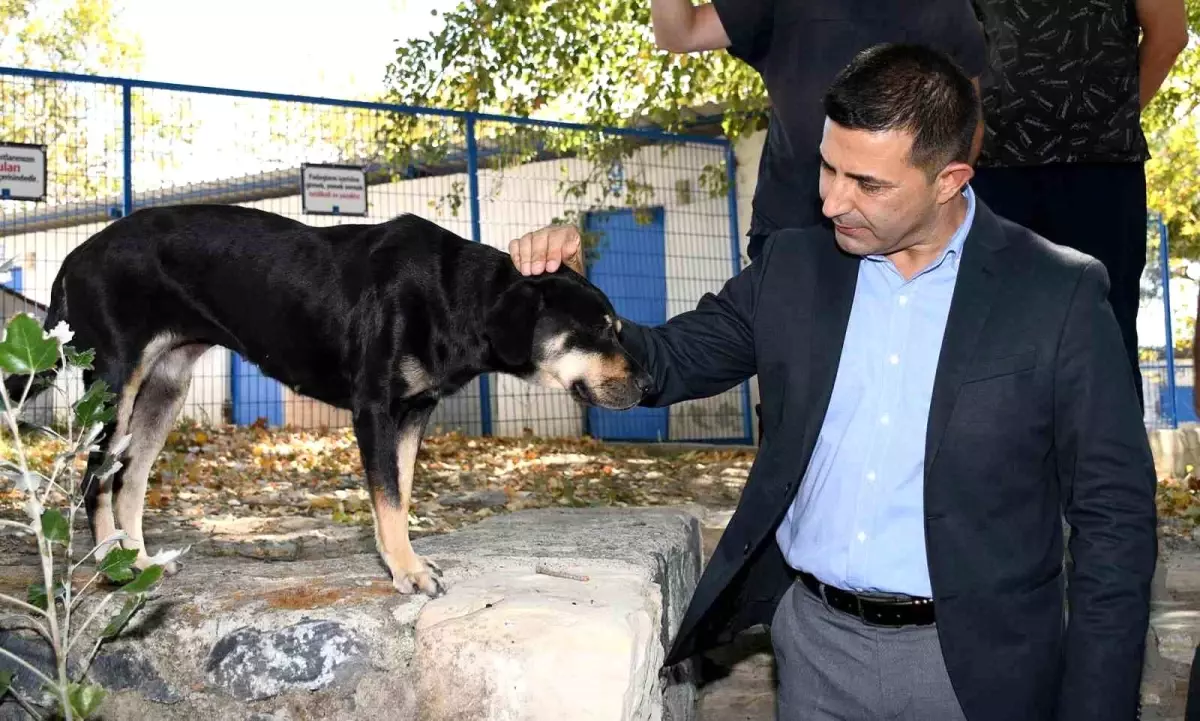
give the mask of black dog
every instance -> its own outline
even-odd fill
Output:
[[[523,277],[506,252],[468,240],[410,214],[377,225],[347,224],[318,229],[272,213],[235,206],[186,205],[138,211],[105,227],[69,254],[55,279],[45,329],[64,319],[75,334],[74,346],[95,350],[94,370],[84,371],[84,384],[103,379],[117,396],[116,419],[105,429],[104,448],[130,434],[122,469],[105,483],[92,482],[102,455],[92,454],[84,481],[86,509],[93,538],[99,544],[118,528],[126,532],[143,568],[147,561],[141,521],[148,474],[188,393],[194,361],[214,344],[233,350],[297,392],[353,413],[353,425],[372,496],[377,546],[399,592],[442,593],[438,570],[416,555],[410,543],[407,521],[417,452],[429,417],[438,402],[482,373],[497,372],[569,391],[578,402],[622,410],[636,405],[651,382],[618,343],[619,322],[607,297],[582,277],[565,267],[557,273]],[[12,377],[8,392],[21,392],[27,378]]]

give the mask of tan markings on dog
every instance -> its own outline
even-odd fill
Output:
[[[440,584],[426,564],[415,552],[410,541],[408,518],[416,458],[420,443],[422,428],[418,426],[401,432],[397,448],[397,457],[400,504],[397,508],[388,499],[383,488],[375,488],[373,495],[373,512],[375,523],[377,548],[392,573],[394,587],[403,594],[411,594],[417,589],[431,595],[439,594],[441,590]]]
[[[574,349],[566,350],[566,333],[548,338],[543,344],[541,358],[538,364],[538,372],[533,382],[543,386],[560,388],[568,390],[574,382],[596,377],[596,372],[603,357],[601,354]]]
[[[128,434],[135,401],[148,368],[152,368],[162,354],[171,348],[174,338],[169,334],[162,334],[152,339],[144,348],[138,363],[121,389],[116,410],[113,437],[108,439],[103,439],[103,445],[109,447]],[[94,540],[98,544],[116,532],[117,526],[114,516],[114,502],[112,496],[112,483],[115,476],[110,476],[101,485],[98,493],[96,510],[93,524],[96,536]],[[129,549],[135,546],[127,540],[121,544]],[[102,549],[98,556],[102,557],[106,549]]]
[[[604,356],[599,363],[601,378],[606,381],[615,382],[625,382],[628,380],[631,370],[626,360],[622,357],[618,355],[616,356]]]
[[[124,546],[139,550],[134,566],[142,569],[150,564],[145,547],[142,520],[148,478],[152,467],[183,405],[191,382],[194,363],[210,347],[201,343],[178,347],[162,354],[154,365],[143,376],[130,419],[129,430],[132,436],[127,450],[121,490],[116,494],[115,507],[117,524],[130,538]],[[167,573],[174,573],[178,568],[173,562],[165,569]]]
[[[405,381],[406,387],[404,397],[409,397],[417,395],[435,387],[436,383],[434,379],[417,359],[410,356],[405,356],[400,360],[399,367],[401,378]]]

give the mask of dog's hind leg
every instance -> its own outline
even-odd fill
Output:
[[[436,402],[422,401],[403,404],[400,409],[357,410],[355,414],[355,431],[370,489],[374,519],[377,548],[392,576],[394,587],[404,595],[417,591],[436,597],[444,592],[439,570],[419,557],[411,545],[408,521],[416,459],[426,424],[435,406]]]
[[[107,384],[109,392],[116,396],[114,419],[104,423],[98,444],[99,450],[90,453],[81,484],[85,510],[94,545],[100,545],[113,536],[117,531],[113,509],[113,488],[116,481],[115,475],[100,480],[97,475],[106,457],[118,440],[128,433],[129,418],[132,408],[132,396],[137,390],[131,382],[133,373],[125,364],[112,361],[104,356],[97,356],[94,370],[84,370],[82,378],[85,387],[91,387],[94,382],[102,381]],[[107,545],[97,554],[100,559],[108,549]]]
[[[182,407],[191,383],[194,363],[211,346],[203,344],[190,344],[174,348],[162,354],[143,376],[133,406],[128,426],[131,439],[114,487],[116,519],[119,528],[129,536],[126,547],[138,549],[139,554],[134,564],[138,568],[146,568],[150,560],[146,550],[143,529],[144,501],[150,472]],[[169,574],[178,570],[173,561],[163,569]]]

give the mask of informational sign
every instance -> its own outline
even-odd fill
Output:
[[[0,142],[0,200],[16,200],[39,201],[44,200],[47,192],[46,155],[46,145]]]
[[[301,191],[303,212],[309,214],[323,214],[365,216],[368,211],[366,170],[362,167],[349,165],[313,164],[303,164],[301,170]]]

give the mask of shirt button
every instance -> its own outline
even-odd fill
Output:
[[[889,358],[889,362],[893,365],[895,365],[899,363],[899,356],[896,354],[892,354]]]
[[[898,299],[899,304],[902,306],[906,305],[906,304],[908,300],[906,295],[901,295]]]
[[[876,479],[876,473],[873,471],[871,471],[866,474],[866,479],[871,482],[874,482]]]
[[[866,534],[863,532],[859,532],[857,536],[857,540],[860,542],[864,542],[866,538]]]
[[[883,414],[880,419],[880,423],[883,425],[888,425],[890,421],[890,418],[888,414]]]

